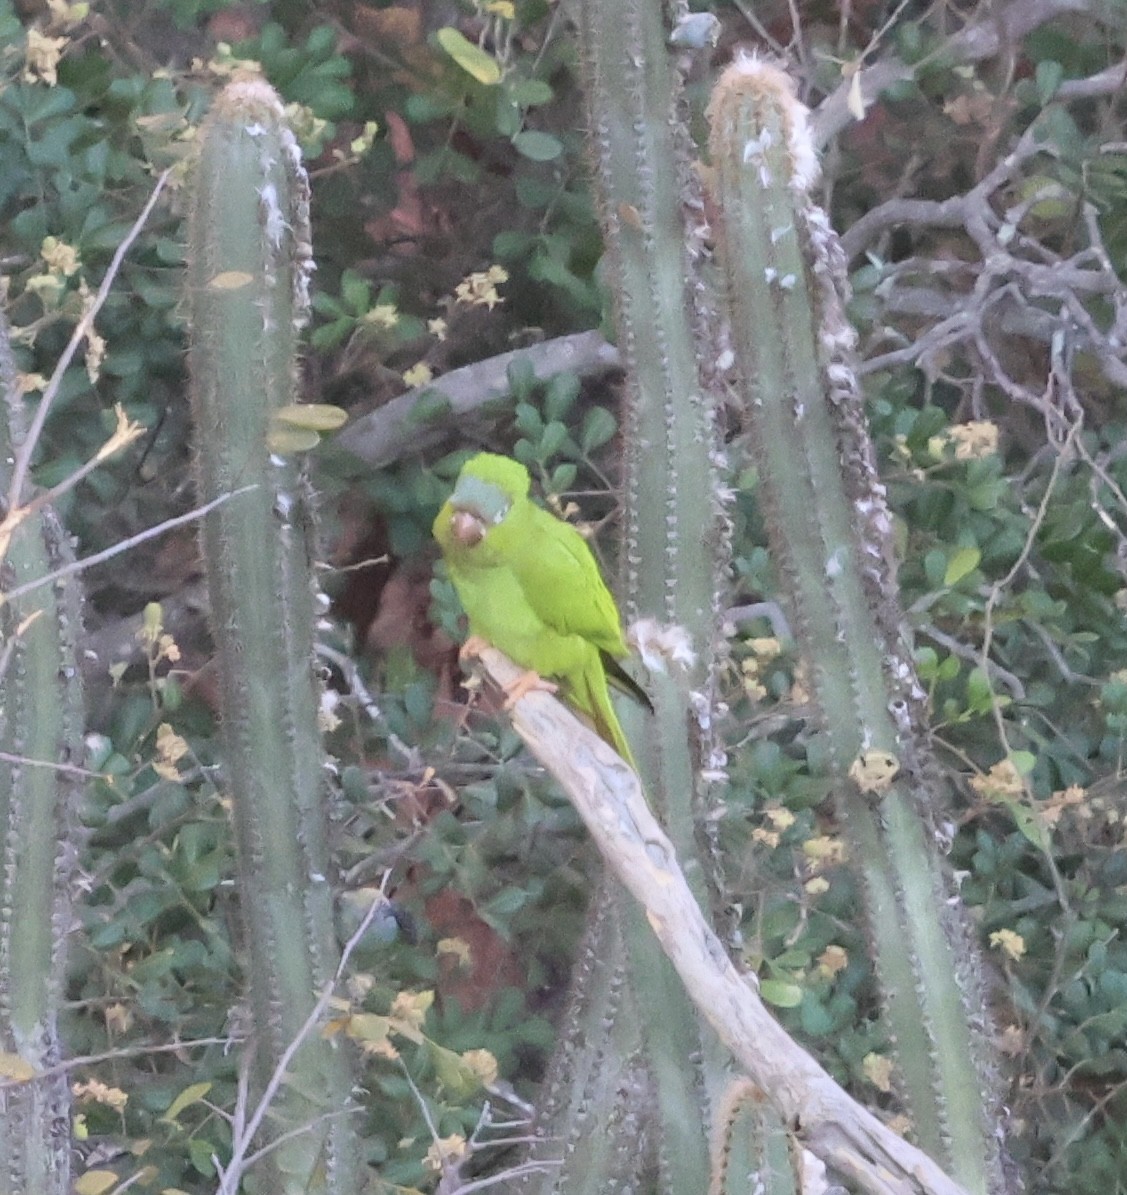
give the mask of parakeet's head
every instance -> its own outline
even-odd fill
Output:
[[[452,512],[449,534],[462,547],[471,548],[482,542],[490,530],[502,524],[513,507],[527,498],[530,488],[530,478],[526,467],[513,459],[489,453],[480,453],[469,460],[462,468],[449,502]]]

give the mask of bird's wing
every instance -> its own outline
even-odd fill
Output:
[[[610,655],[618,658],[627,654],[619,610],[600,572],[598,564],[588,544],[574,527],[530,503],[531,508],[517,569],[521,584],[533,608],[546,625],[560,632],[579,635]]]

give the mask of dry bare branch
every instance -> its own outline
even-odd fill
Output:
[[[583,378],[602,375],[619,368],[618,351],[598,332],[590,331],[561,337],[480,361],[442,376],[400,396],[344,428],[336,437],[334,442],[372,468],[381,468],[404,456],[440,443],[452,426],[464,427],[465,419],[474,417],[486,403],[504,397],[509,391],[507,368],[519,358],[528,361],[540,381],[570,370]],[[421,398],[435,393],[449,402],[449,410],[443,417],[427,422],[417,416]]]
[[[956,1195],[963,1191],[936,1164],[849,1097],[830,1075],[781,1028],[759,998],[756,977],[738,972],[690,891],[671,843],[649,809],[636,774],[610,748],[551,695],[534,691],[516,701],[510,713],[513,727],[573,803],[611,869],[644,908],[648,920],[694,1003],[804,1146],[857,1188],[873,1195]],[[514,664],[494,648],[482,648],[479,659],[489,680],[507,692],[522,674]]]
[[[1089,0],[1012,0],[1006,5],[983,5],[986,16],[969,24],[942,44],[944,61],[954,65],[979,61],[995,56],[1004,47],[1017,45],[1029,32],[1065,14],[1085,12],[1093,8]],[[844,80],[819,106],[812,119],[812,131],[816,145],[823,146],[855,120],[850,108],[850,93],[853,83],[852,77]],[[893,83],[913,78],[920,64],[909,65],[891,54],[861,72],[861,97],[866,109]]]

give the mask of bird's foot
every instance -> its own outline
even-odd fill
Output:
[[[466,664],[480,656],[482,651],[490,645],[483,637],[471,634],[460,647],[458,657],[461,664]]]
[[[530,670],[525,672],[513,682],[504,687],[505,698],[502,707],[507,711],[511,710],[518,700],[533,691],[541,691],[551,693],[557,692],[558,686],[542,677],[534,671]]]

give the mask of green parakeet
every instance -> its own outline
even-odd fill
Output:
[[[468,618],[470,632],[501,650],[518,665],[560,684],[562,695],[631,766],[636,766],[608,693],[608,672],[618,685],[649,705],[648,697],[617,662],[628,655],[619,613],[588,544],[575,528],[535,504],[529,497],[530,479],[527,469],[514,459],[482,452],[464,464],[453,493],[437,515],[432,529]]]

